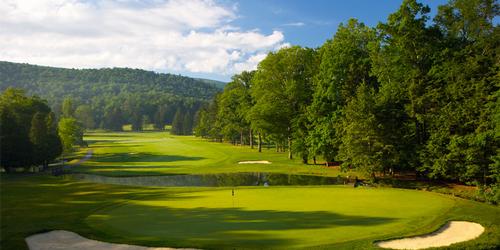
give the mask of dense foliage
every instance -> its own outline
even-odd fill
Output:
[[[452,0],[440,7],[432,22],[429,15],[430,9],[414,0],[404,0],[399,10],[389,16],[386,22],[371,28],[354,19],[340,25],[334,37],[318,49],[288,47],[269,54],[259,65],[255,72],[245,72],[235,76],[220,95],[215,96],[211,103],[202,107],[197,114],[195,134],[199,136],[250,144],[254,141],[256,131],[260,142],[261,135],[276,145],[277,150],[288,149],[290,159],[294,153],[306,161],[320,157],[327,161],[341,161],[343,167],[353,167],[373,177],[380,173],[411,172],[430,178],[489,184],[500,181],[500,99],[500,60],[499,55],[500,27],[492,20],[500,14],[499,3],[489,0]]]
[[[163,129],[166,124],[172,123],[177,110],[185,111],[184,116],[189,112],[190,116],[187,120],[192,120],[195,113],[199,106],[220,91],[220,87],[223,83],[211,80],[197,79],[170,74],[161,74],[142,70],[125,68],[85,69],[66,69],[5,62],[0,62],[0,92],[10,87],[20,88],[26,90],[28,94],[35,94],[48,100],[48,104],[52,107],[57,116],[70,111],[63,109],[63,99],[71,99],[71,112],[75,113],[75,117],[88,129],[100,128],[112,130],[121,130],[123,124],[132,124],[133,130],[142,130],[144,123],[154,123],[156,128]],[[192,125],[187,124],[186,131]]]
[[[58,133],[55,115],[50,109],[45,101],[37,97],[27,97],[22,90],[9,88],[0,95],[0,165],[9,171],[17,167],[24,167],[32,165],[46,165],[60,155],[62,151],[62,144]]]

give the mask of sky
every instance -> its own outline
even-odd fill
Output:
[[[182,0],[0,0],[0,61],[7,61],[70,68],[128,67],[224,81],[229,81],[231,76],[245,70],[254,70],[267,53],[292,45],[297,45],[314,48],[320,46],[334,35],[338,25],[353,17],[372,27],[386,20],[389,14],[395,12],[402,0],[386,0],[382,1],[366,0]],[[446,0],[420,0],[431,8],[431,16],[435,15],[438,5],[446,4]]]

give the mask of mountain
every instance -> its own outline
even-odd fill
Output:
[[[228,82],[224,82],[215,80],[199,78],[195,78],[195,79],[203,82],[209,84],[211,84],[221,89],[221,90],[224,89],[224,88],[227,83]]]
[[[74,108],[83,105],[90,106],[96,123],[96,127],[106,127],[106,118],[115,111],[123,115],[123,123],[136,123],[137,127],[144,121],[164,120],[162,122],[170,123],[177,110],[194,115],[198,107],[210,99],[217,93],[221,91],[221,82],[204,79],[197,79],[179,75],[159,73],[144,70],[127,68],[77,69],[50,67],[0,61],[0,92],[9,87],[21,88],[31,95],[37,95],[46,100],[56,113],[61,110],[61,104],[65,98],[71,98]]]

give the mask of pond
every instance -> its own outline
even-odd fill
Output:
[[[348,179],[340,176],[336,177],[315,176],[305,175],[297,175],[273,173],[226,173],[224,174],[181,175],[155,176],[114,177],[86,174],[73,174],[72,176],[77,179],[92,182],[111,184],[138,186],[180,186],[215,187],[238,186],[272,186],[295,185],[336,185],[348,183]]]

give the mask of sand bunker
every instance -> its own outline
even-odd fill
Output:
[[[426,248],[448,246],[455,243],[471,240],[481,235],[484,231],[484,227],[476,223],[464,221],[450,221],[437,231],[430,234],[419,236],[387,241],[383,241],[376,243],[376,245],[383,248],[400,249],[422,249]]]
[[[271,164],[271,162],[264,160],[260,160],[262,161],[241,161],[237,163],[239,164]]]
[[[180,248],[161,248],[147,247],[123,244],[119,244],[102,242],[85,238],[73,232],[61,230],[57,230],[39,234],[30,236],[25,239],[30,250],[64,250],[68,249],[77,250],[148,250],[165,250],[182,249]]]

